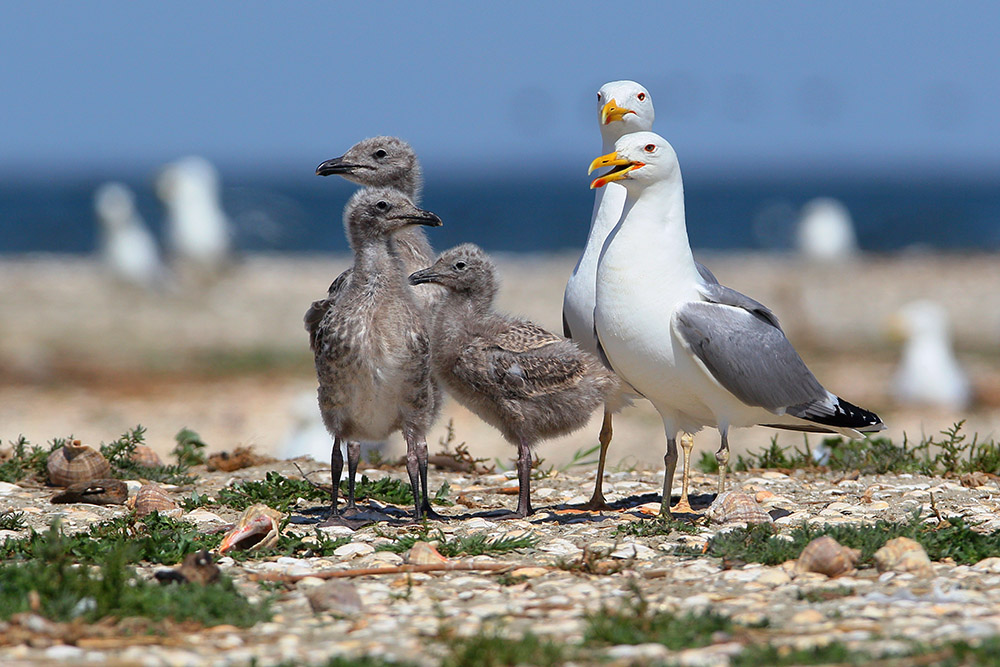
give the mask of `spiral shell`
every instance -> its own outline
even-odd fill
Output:
[[[900,537],[890,540],[874,554],[874,559],[879,572],[891,571],[900,572],[906,572],[923,577],[932,577],[934,573],[933,567],[925,549],[917,542],[907,537]]]
[[[79,440],[75,440],[54,451],[49,455],[47,463],[47,470],[50,483],[55,486],[67,487],[71,485],[96,479],[112,477],[110,465],[101,453],[91,447],[81,444]]]
[[[285,518],[281,512],[262,504],[256,504],[247,508],[240,517],[237,523],[224,537],[217,551],[222,554],[234,549],[251,551],[273,547],[277,543],[280,536],[279,531],[280,522]]]
[[[146,445],[136,445],[129,458],[134,462],[141,466],[150,468],[162,466],[163,462],[153,449]]]
[[[111,478],[105,479],[96,479],[71,485],[50,499],[53,504],[70,503],[86,503],[100,505],[121,504],[125,503],[128,496],[127,486],[122,481]]]
[[[811,541],[803,550],[796,563],[796,571],[800,573],[813,572],[824,574],[830,577],[836,577],[854,570],[855,566],[861,554],[860,550],[848,548],[840,544],[833,538],[829,536],[821,536]]]
[[[706,511],[706,516],[712,523],[723,524],[733,524],[737,523],[748,524],[773,523],[773,519],[757,502],[753,497],[745,493],[737,491],[726,491],[719,495]]]
[[[153,484],[148,484],[141,486],[135,496],[129,500],[129,506],[133,508],[137,516],[145,516],[155,511],[162,513],[178,509],[178,505],[160,486]]]

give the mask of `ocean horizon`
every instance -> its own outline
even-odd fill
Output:
[[[815,197],[835,197],[851,212],[861,249],[872,252],[892,252],[914,248],[945,251],[1000,251],[1000,183],[980,178],[954,178],[943,181],[913,178],[819,178],[788,173],[768,175],[722,175],[684,180],[689,238],[694,248],[725,250],[786,250],[792,248],[798,212],[804,204]],[[443,248],[470,240],[493,252],[555,252],[582,248],[587,234],[594,199],[585,177],[525,176],[469,174],[447,180],[436,176],[426,182],[421,205],[442,217],[445,226],[432,232],[434,247]],[[348,251],[342,228],[342,208],[356,187],[340,178],[251,176],[222,170],[222,203],[233,224],[236,248],[242,252],[332,253]],[[0,255],[47,252],[86,254],[97,248],[98,236],[92,193],[109,178],[102,174],[67,182],[42,178],[0,183]],[[162,238],[163,207],[155,196],[151,178],[120,180],[135,192],[139,212],[158,238]]]

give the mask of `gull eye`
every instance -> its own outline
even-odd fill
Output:
[[[637,94],[637,99],[640,101],[644,101],[647,95],[643,92],[641,92]]]
[[[644,147],[644,151],[648,153],[653,153],[656,149],[656,145],[651,143],[649,144],[648,144]]]
[[[376,209],[380,211],[385,211],[389,209],[390,205],[384,200],[379,200],[375,205]]]
[[[374,152],[373,156],[377,159],[381,159],[385,158],[388,154],[386,153],[388,152],[383,149],[379,149]]]
[[[465,269],[467,265],[465,261],[458,260],[454,265],[454,268],[461,271]]]
[[[602,95],[599,91],[597,94],[597,97],[598,101],[601,101],[602,97]]]

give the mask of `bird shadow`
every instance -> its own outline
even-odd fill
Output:
[[[659,493],[648,493],[621,498],[608,504],[606,509],[598,510],[587,509],[582,505],[558,504],[540,507],[526,519],[534,524],[553,523],[560,525],[602,522],[625,513],[640,519],[653,518],[639,509],[644,505],[661,501]],[[342,514],[337,520],[331,520],[329,506],[320,506],[304,509],[289,518],[289,522],[298,525],[343,525],[355,530],[376,523],[394,526],[402,526],[418,524],[410,510],[369,501],[367,505],[359,504],[356,512]],[[447,522],[474,519],[501,520],[518,518],[510,509],[496,509],[491,510],[432,516],[429,520]],[[701,516],[700,512],[708,508],[717,497],[714,493],[689,495],[689,501],[694,513],[673,512],[674,518],[692,521]],[[677,501],[672,497],[672,506]]]

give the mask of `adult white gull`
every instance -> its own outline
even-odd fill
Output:
[[[191,156],[176,161],[165,166],[156,179],[156,192],[167,207],[167,240],[171,251],[180,261],[195,267],[200,271],[212,273],[219,271],[228,260],[231,247],[231,231],[229,221],[221,205],[219,177],[215,167],[203,157]]]
[[[618,139],[613,152],[593,160],[591,170],[610,165],[613,169],[591,183],[596,189],[614,181],[624,185],[628,194],[622,216],[607,238],[598,263],[595,299],[595,328],[604,356],[623,380],[653,403],[662,418],[667,441],[662,511],[666,515],[677,457],[676,438],[679,432],[694,433],[706,426],[718,427],[722,442],[716,456],[720,466],[720,494],[724,489],[729,456],[728,429],[754,425],[818,432],[836,432],[851,437],[885,428],[878,416],[843,400],[822,387],[785,337],[774,314],[763,305],[734,290],[709,281],[698,271],[687,237],[681,174],[676,154],[668,142],[653,132],[636,132]]]
[[[596,191],[590,229],[584,250],[566,286],[563,305],[563,333],[586,351],[598,355],[598,346],[594,328],[594,315],[597,267],[600,254],[608,235],[620,219],[626,198],[626,190],[620,183],[611,182]],[[597,92],[597,107],[603,154],[613,150],[616,141],[626,134],[651,129],[655,116],[652,99],[649,92],[641,85],[629,79],[605,83]],[[628,399],[618,395],[606,405],[599,439],[600,449],[597,475],[593,495],[585,507],[596,510],[607,508],[602,488],[607,452],[612,436],[612,414],[628,403]],[[681,507],[688,511],[686,488],[687,473],[693,441],[689,438],[682,438],[682,446],[685,450],[684,492],[681,499]],[[704,277],[711,282],[717,282],[709,270],[697,263]]]
[[[955,356],[953,349],[948,312],[939,304],[929,300],[918,300],[907,304],[897,312],[894,318],[895,328],[906,338],[901,360],[892,381],[892,395],[897,402],[904,405],[933,407],[952,410],[960,410],[968,407],[972,398],[971,386],[968,378]]]
[[[110,182],[99,187],[95,193],[94,206],[101,230],[100,253],[106,268],[118,280],[147,289],[163,288],[165,284],[167,273],[161,261],[156,240],[145,224],[135,205],[135,197],[131,190],[122,183]]]

